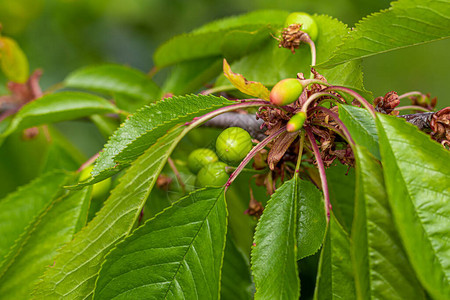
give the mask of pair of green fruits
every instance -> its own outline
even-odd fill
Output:
[[[234,166],[244,159],[252,148],[252,142],[251,137],[248,132],[241,128],[237,127],[231,127],[225,130],[217,137],[215,151],[207,148],[199,148],[190,153],[188,160],[188,168],[195,174],[197,174],[196,182],[196,186],[200,187],[211,186],[222,186],[229,180],[229,174],[227,171],[228,164]]]

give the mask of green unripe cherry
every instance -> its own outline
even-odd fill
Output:
[[[303,90],[303,87],[299,80],[295,78],[288,78],[280,81],[273,87],[270,93],[270,102],[275,105],[282,106],[290,104],[296,101],[300,96]]]
[[[231,127],[224,130],[218,137],[216,141],[216,152],[220,159],[230,164],[234,165],[239,163],[249,152],[252,148],[252,144],[251,137],[249,133],[243,129],[238,127]]]
[[[295,12],[290,14],[287,18],[285,22],[285,27],[287,27],[292,24],[301,24],[301,31],[303,31],[307,33],[313,41],[315,41],[318,35],[318,27],[315,21],[309,14],[302,12]]]
[[[296,114],[289,120],[287,124],[286,129],[289,132],[293,132],[299,130],[303,127],[304,123],[306,120],[306,113],[302,111]]]
[[[198,172],[196,182],[196,186],[200,187],[213,186],[222,186],[229,180],[229,175],[226,171],[227,164],[221,162],[215,162],[205,166]]]
[[[95,199],[101,199],[105,197],[109,192],[111,185],[111,178],[108,178],[100,182],[94,184],[92,190],[92,198]],[[93,165],[90,166],[82,170],[79,179],[79,181],[83,181],[89,178],[93,169]]]
[[[218,158],[215,152],[210,149],[204,148],[199,148],[193,151],[192,151],[188,157],[188,166],[189,170],[195,174],[196,174],[205,166],[211,163],[219,161],[218,160]]]

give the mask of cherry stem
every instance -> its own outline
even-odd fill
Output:
[[[316,84],[328,86],[328,87],[331,85],[326,82],[318,79],[299,79],[299,80],[304,88],[312,84]]]
[[[312,112],[318,110],[322,111],[323,112],[332,117],[335,121],[341,128],[343,133],[348,141],[351,145],[355,145],[355,143],[350,134],[347,128],[341,120],[340,120],[338,115],[331,111],[331,110],[324,107],[318,106],[317,106],[313,108],[309,111]]]
[[[327,217],[327,222],[328,224],[330,218],[331,204],[329,196],[329,192],[328,187],[324,165],[320,155],[319,149],[316,142],[315,138],[311,130],[308,126],[303,127],[305,130],[312,147],[314,154],[316,158],[318,168],[321,181],[322,189],[324,194],[325,202],[325,209]]]
[[[394,108],[394,110],[398,111],[405,110],[417,110],[427,112],[428,112],[432,111],[421,106],[411,105],[408,106],[403,106]]]
[[[219,86],[208,89],[201,92],[198,94],[205,95],[211,94],[219,92],[227,91],[235,89],[236,88],[232,85],[225,85],[223,86]]]
[[[253,148],[241,162],[239,165],[230,176],[226,184],[225,185],[225,191],[228,189],[231,184],[244,168],[256,154],[256,153],[262,149],[270,142],[275,138],[282,133],[286,131],[286,125],[278,130],[267,137],[265,139],[255,146]]]
[[[226,106],[210,112],[200,117],[196,117],[191,121],[184,124],[186,126],[190,125],[203,123],[212,118],[223,113],[233,111],[237,109],[241,108],[260,107],[261,105],[268,106],[273,106],[268,102],[264,100],[254,99],[250,99],[247,101],[243,101],[239,103]]]
[[[90,165],[99,157],[100,153],[101,152],[98,152],[81,165],[77,171],[75,172],[80,172],[88,166]]]
[[[321,91],[324,91],[322,92],[331,91],[339,91],[344,92],[352,96],[357,100],[370,112],[374,119],[375,117],[376,119],[376,113],[374,107],[365,99],[359,94],[351,89],[345,87],[339,86],[330,86]]]
[[[340,99],[336,96],[332,94],[324,92],[319,92],[312,95],[306,100],[301,109],[302,112],[307,113],[308,106],[317,99],[323,96],[328,96],[333,98],[337,100],[339,100]]]
[[[300,171],[301,160],[302,158],[304,145],[305,135],[303,131],[300,134],[300,140],[298,156],[296,165],[295,170],[295,174],[298,174]]]
[[[168,161],[168,163],[170,167],[174,173],[180,186],[182,190],[183,194],[186,194],[185,184],[184,183],[179,172],[174,163],[172,159],[169,156]]]
[[[399,100],[404,98],[408,98],[412,96],[422,96],[423,94],[421,92],[417,91],[413,91],[411,92],[405,93],[399,96],[398,97]]]

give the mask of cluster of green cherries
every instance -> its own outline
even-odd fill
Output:
[[[230,127],[221,132],[216,141],[215,148],[215,153],[213,150],[206,148],[199,148],[191,152],[188,158],[188,166],[191,172],[197,175],[196,182],[196,186],[200,187],[211,186],[223,186],[229,180],[229,170],[228,166],[236,166],[244,159],[253,147],[251,137],[249,133],[243,129],[238,127]]]

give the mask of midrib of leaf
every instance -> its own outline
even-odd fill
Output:
[[[382,149],[385,176],[387,189],[390,196],[389,200],[400,236],[403,242],[405,249],[417,276],[432,297],[446,299],[450,294],[449,283],[448,254],[448,245],[442,235],[448,233],[448,228],[441,225],[440,221],[447,225],[449,219],[440,214],[441,220],[434,220],[437,214],[432,214],[430,209],[441,209],[446,212],[449,197],[448,176],[444,171],[449,171],[444,167],[449,154],[442,146],[431,140],[429,136],[422,132],[418,131],[416,127],[399,119],[384,115],[380,115],[377,119],[377,126],[384,143],[380,145]],[[417,166],[417,161],[429,166],[424,171],[422,166],[418,169],[404,169],[410,166]],[[437,192],[429,187],[444,187]],[[434,174],[427,174],[431,168]],[[416,176],[422,182],[415,182]],[[423,199],[425,194],[429,197]],[[411,236],[416,233],[417,237]],[[417,254],[422,253],[423,257]]]
[[[172,284],[176,281],[175,279],[178,274],[181,267],[186,260],[186,257],[188,253],[193,247],[192,247],[200,231],[206,222],[208,223],[208,217],[213,209],[215,208],[219,200],[214,202],[216,203],[210,208],[210,209],[206,215],[205,219],[200,223],[202,223],[195,234],[186,250],[185,254],[183,256],[182,260],[181,260],[177,269],[169,285],[165,294],[165,299],[171,289]],[[222,256],[220,270],[222,270],[223,260],[223,255],[224,255],[223,251],[225,247],[225,243],[223,246],[222,252]],[[220,295],[220,284],[219,286],[218,295]],[[210,233],[210,230],[206,231]],[[203,276],[205,277],[205,275],[203,272]],[[220,275],[219,277],[219,283],[220,281]]]
[[[283,265],[277,269],[282,269],[279,274],[286,275],[286,270],[288,265],[287,260],[288,252],[293,251],[293,256],[294,262],[290,262],[294,265],[294,273],[289,275],[293,277],[298,289],[297,291],[292,291],[289,284],[287,284],[287,276],[277,277],[276,280],[282,283],[275,286],[282,289],[276,292],[283,297],[289,297],[286,292],[295,294],[299,297],[300,284],[296,262],[297,254],[296,225],[297,219],[296,219],[298,196],[296,194],[298,177],[294,176],[290,181],[284,183],[272,196],[267,205],[263,214],[260,219],[255,232],[254,242],[256,245],[251,254],[252,262],[252,269],[256,287],[255,299],[263,299],[274,292],[269,290],[274,288],[274,283],[275,279],[271,281],[272,285],[270,286],[267,285],[268,278],[262,276],[271,272],[261,270],[261,256],[266,256],[259,253],[262,251],[271,250],[266,248],[261,248],[264,240],[268,236],[259,236],[264,234],[268,224],[264,219],[274,217],[272,208],[276,201],[282,201],[283,193],[286,193],[285,197],[290,198],[289,204],[290,204],[289,214],[287,218],[288,223],[287,230],[288,237],[286,239],[286,245],[281,249],[286,249],[283,254]],[[275,243],[281,241],[277,240],[273,241]],[[284,231],[279,234],[286,234]],[[276,210],[281,209],[278,206]]]
[[[409,199],[409,201],[414,208],[414,215],[417,222],[420,226],[422,230],[422,231],[426,237],[427,242],[429,242],[429,245],[435,255],[436,259],[439,263],[441,267],[442,270],[444,270],[444,266],[439,256],[436,251],[435,246],[431,242],[430,237],[420,217],[417,212],[418,208],[412,199],[410,189],[409,191],[408,185],[405,180],[403,174],[404,173],[400,171],[398,175],[397,176],[401,177],[401,178],[404,183],[404,187],[407,193],[407,197],[405,197],[405,199]],[[389,144],[390,152],[392,152],[392,145],[389,139],[387,139],[387,143]],[[398,170],[402,170],[401,169],[397,162],[397,158],[395,161],[395,165]],[[447,276],[447,278],[447,284],[449,281]],[[423,188],[428,188],[425,186],[423,186]],[[444,174],[440,172],[437,173],[440,173],[444,175]]]
[[[34,297],[51,296],[67,296],[76,291],[78,295],[88,297],[93,293],[94,283],[90,285],[89,281],[98,275],[101,263],[104,256],[116,242],[120,240],[130,232],[154,184],[168,157],[180,140],[191,129],[180,127],[174,129],[161,139],[133,164],[121,180],[119,186],[114,190],[102,209],[90,223],[77,234],[72,242],[66,246],[56,259],[55,266],[46,272],[41,282],[35,291]],[[67,288],[57,286],[67,280],[67,276],[84,269],[82,279],[74,286],[69,283]],[[92,249],[93,244],[115,229],[119,229],[120,233],[114,237],[110,236],[102,247]],[[111,221],[105,219],[118,209],[120,205],[125,205],[125,210]],[[91,249],[93,253],[87,260],[81,259],[82,255]],[[70,271],[64,271],[64,267],[73,262],[78,262],[75,267],[68,266]],[[105,227],[100,233],[95,233],[96,228]],[[92,261],[94,261],[93,266],[82,268]],[[125,218],[123,226],[118,222]],[[89,240],[89,236],[95,236],[94,240]],[[83,249],[78,249],[79,245],[83,245]],[[58,263],[64,263],[59,269]],[[141,170],[141,165],[148,165]],[[141,184],[136,182],[142,180]],[[142,187],[146,184],[148,188]],[[131,197],[134,201],[129,201]],[[97,262],[93,260],[98,258]]]
[[[391,212],[387,202],[387,196],[384,185],[384,179],[381,167],[365,147],[356,145],[354,150],[357,164],[357,202],[355,206],[355,219],[353,224],[351,250],[355,264],[355,280],[357,293],[360,299],[371,299],[384,298],[387,294],[384,290],[389,289],[391,295],[396,295],[396,299],[403,299],[412,297],[412,293],[418,299],[423,299],[423,292],[406,257],[396,231],[390,230],[394,225]],[[385,266],[389,266],[389,274],[380,271],[386,271]],[[395,254],[388,250],[394,248],[398,250]],[[365,257],[366,263],[362,264],[362,261]],[[363,229],[364,234],[360,236]],[[379,240],[383,240],[380,245]],[[367,282],[362,281],[366,278]]]

